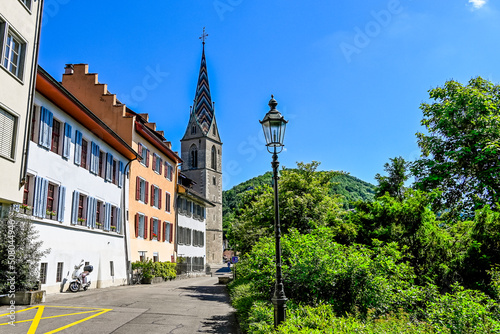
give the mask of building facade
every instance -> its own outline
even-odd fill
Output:
[[[31,216],[43,242],[43,248],[50,248],[51,252],[41,260],[40,273],[42,288],[49,293],[66,290],[65,282],[69,281],[74,266],[83,260],[93,265],[94,270],[90,276],[92,287],[96,288],[127,284],[127,257],[124,224],[128,198],[125,174],[130,161],[137,158],[137,153],[59,83],[40,67],[37,79],[29,146],[30,154],[20,211]]]
[[[2,185],[0,189],[0,213],[3,217],[12,203],[18,203],[22,201],[26,169],[30,113],[35,89],[36,72],[40,26],[43,1],[25,0],[5,0],[0,3],[0,137],[0,172],[2,176]]]
[[[128,237],[130,246],[128,250],[130,261],[134,261],[150,259],[154,261],[176,261],[175,240],[176,228],[174,203],[177,180],[177,169],[182,159],[171,149],[171,143],[166,140],[162,131],[156,131],[156,123],[150,123],[148,114],[139,114],[128,108],[118,100],[115,95],[108,92],[107,85],[99,83],[97,74],[89,73],[87,64],[67,65],[66,72],[63,76],[62,85],[86,105],[112,129],[116,132],[135,150],[139,153],[139,158],[131,162],[129,177],[130,188],[128,192],[129,200],[129,206],[127,220]]]
[[[177,186],[177,217],[178,229],[176,245],[179,259],[178,264],[178,272],[183,273],[204,272],[206,261],[206,209],[216,206],[193,190],[193,182],[182,174],[179,174],[179,182]]]
[[[189,122],[185,133],[181,141],[181,156],[183,160],[182,173],[195,182],[193,189],[216,206],[206,209],[206,256],[208,264],[219,264],[223,262],[222,202],[222,144],[219,134],[210,92],[204,46],[203,42],[202,56],[194,104],[191,109]]]

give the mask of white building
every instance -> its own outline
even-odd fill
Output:
[[[51,252],[41,260],[40,270],[42,287],[48,293],[57,292],[63,289],[65,279],[70,279],[73,267],[83,259],[95,267],[90,277],[92,284],[91,288],[127,284],[126,230],[124,232],[124,218],[127,206],[128,188],[124,175],[130,161],[137,158],[137,153],[44,70],[39,68],[37,79],[32,128],[29,151],[28,173],[21,209],[31,215],[44,243],[42,248],[51,248]]]
[[[178,269],[181,273],[190,273],[200,271],[204,271],[207,261],[206,256],[206,208],[216,206],[192,189],[193,181],[181,173],[179,173],[179,182],[177,186],[177,225],[178,227],[176,240],[178,259],[177,263]]]
[[[38,47],[42,8],[43,0],[1,0],[0,5],[0,140],[0,173],[1,177],[0,198],[0,216],[5,217],[12,203],[21,203],[23,192],[23,187],[26,164],[28,141],[27,137],[29,121],[35,86]]]

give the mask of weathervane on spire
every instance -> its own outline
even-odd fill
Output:
[[[203,27],[203,33],[201,37],[198,38],[201,39],[204,46],[205,42],[206,37],[208,37],[208,34],[206,34],[205,29],[205,27]]]

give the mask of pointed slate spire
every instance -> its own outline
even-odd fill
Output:
[[[205,28],[204,27],[202,38],[201,36],[203,47],[202,56],[197,87],[194,102],[193,111],[192,111],[197,120],[205,135],[208,133],[214,117],[214,113],[213,104],[211,98],[208,77],[205,54],[204,49],[205,42],[205,38],[208,36],[205,32]]]

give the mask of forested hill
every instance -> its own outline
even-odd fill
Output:
[[[331,193],[342,195],[345,199],[345,207],[352,207],[351,203],[358,200],[372,200],[374,196],[374,190],[375,186],[350,175],[337,175],[332,178],[332,184]],[[272,172],[269,171],[262,175],[253,178],[247,181],[241,183],[228,190],[223,191],[223,214],[224,216],[237,208],[240,201],[240,197],[239,194],[265,184],[272,185]]]

